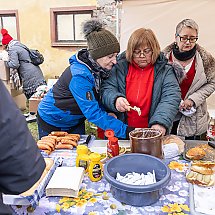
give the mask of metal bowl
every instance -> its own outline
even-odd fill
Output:
[[[131,151],[134,153],[139,153],[148,154],[162,159],[163,158],[162,139],[162,134],[159,130],[148,128],[140,128],[142,129],[137,129],[130,132],[129,135],[130,139]]]

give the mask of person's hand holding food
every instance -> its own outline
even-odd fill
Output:
[[[122,97],[118,97],[116,100],[116,108],[119,112],[123,112],[130,111],[130,105],[126,98]]]

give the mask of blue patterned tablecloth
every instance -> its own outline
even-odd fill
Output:
[[[185,171],[179,172],[175,170],[171,170],[171,180],[167,187],[163,188],[159,201],[154,204],[150,206],[140,207],[135,207],[123,204],[119,202],[113,198],[110,192],[110,187],[108,183],[104,178],[98,182],[91,182],[87,176],[85,176],[82,185],[81,184],[80,198],[72,199],[74,198],[50,197],[46,197],[45,195],[40,199],[39,204],[34,211],[31,207],[23,206],[12,206],[15,214],[26,215],[24,214],[50,215],[65,214],[65,215],[69,214],[104,215],[110,215],[117,214],[121,215],[130,214],[136,214],[134,215],[143,214],[151,215],[158,214],[169,214],[162,211],[162,207],[165,205],[177,203],[179,205],[189,205],[189,185],[185,178]],[[72,150],[60,150],[53,153],[50,157],[63,157],[63,165],[68,166],[75,166],[76,151]],[[184,163],[186,161],[181,160],[180,161],[178,157],[173,159],[180,163]],[[168,165],[171,160],[165,160],[164,162]],[[189,212],[179,213],[182,214],[189,214]]]

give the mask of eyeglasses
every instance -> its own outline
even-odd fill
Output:
[[[148,55],[151,55],[152,51],[152,50],[148,48],[144,50],[143,51],[139,50],[138,49],[133,51],[134,58],[135,57],[141,57],[142,54],[144,57],[150,56]]]
[[[198,37],[190,37],[190,38],[186,36],[180,36],[179,34],[175,35],[179,37],[181,42],[185,42],[189,41],[191,43],[195,43],[198,39]]]

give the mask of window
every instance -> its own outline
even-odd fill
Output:
[[[19,33],[18,12],[16,10],[12,11],[10,11],[0,10],[0,29],[4,28],[8,30],[8,32],[14,39],[18,39],[19,41]],[[0,33],[0,41],[2,41],[2,36]]]
[[[97,8],[95,7],[89,7],[85,6],[87,7],[77,7],[67,8],[51,9],[51,34],[52,46],[86,46],[86,41],[82,33],[82,23],[87,20],[91,18],[93,15],[93,10]]]

